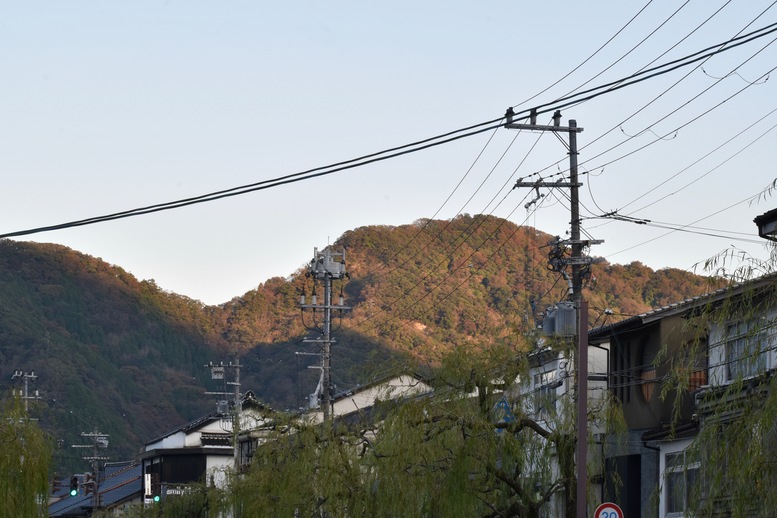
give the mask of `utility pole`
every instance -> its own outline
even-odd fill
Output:
[[[342,289],[337,306],[332,304],[332,280],[347,278],[344,249],[338,253],[326,249],[320,252],[314,247],[314,257],[310,264],[306,277],[313,277],[313,290],[311,296],[311,304],[306,304],[306,295],[304,290],[300,298],[300,306],[303,313],[303,322],[308,330],[318,330],[323,337],[314,339],[303,339],[307,343],[316,343],[322,345],[322,409],[324,421],[329,420],[331,416],[331,344],[336,341],[332,338],[332,310],[338,310],[341,318],[343,310],[352,309],[343,305],[344,300]],[[324,305],[318,305],[316,290],[317,281],[322,281],[324,290]],[[312,327],[308,327],[304,321],[304,314],[305,310],[312,310],[313,318]],[[323,319],[319,325],[317,317],[319,311],[323,314]]]
[[[313,365],[306,368],[311,369],[317,369],[321,371],[321,374],[316,388],[314,392],[308,396],[308,400],[307,409],[316,409],[319,405],[319,399],[323,392],[323,369],[321,365]],[[297,357],[304,356],[316,356],[320,358],[323,356],[319,353],[302,352],[298,351],[294,353]],[[302,400],[301,391],[298,385],[298,402]],[[297,367],[299,370],[299,362]],[[299,386],[299,378],[298,380],[298,384]]]
[[[109,442],[109,434],[98,432],[96,427],[93,432],[82,432],[80,436],[91,439],[91,444],[79,444],[70,445],[74,448],[92,448],[92,455],[82,456],[83,460],[89,461],[92,472],[85,475],[85,479],[83,485],[86,494],[92,493],[92,504],[93,510],[101,506],[99,491],[100,480],[99,479],[99,461],[105,461],[110,457],[98,455],[98,449],[107,449]]]
[[[570,211],[571,239],[560,243],[571,246],[572,257],[563,260],[564,264],[559,266],[572,265],[572,277],[570,283],[569,297],[575,306],[577,317],[576,337],[577,371],[576,467],[577,471],[576,484],[576,518],[587,518],[587,447],[588,353],[588,310],[587,303],[582,296],[583,266],[590,264],[591,260],[583,255],[583,247],[604,242],[599,240],[582,241],[580,233],[579,196],[578,163],[577,133],[584,131],[577,126],[576,120],[570,120],[567,127],[560,126],[561,114],[559,110],[554,113],[552,126],[537,125],[535,111],[530,114],[530,124],[512,123],[512,109],[507,110],[505,128],[535,131],[551,131],[557,133],[568,133],[569,142],[568,146],[570,174],[569,182],[524,182],[520,178],[513,188],[528,187],[536,189],[539,197],[539,187],[547,188],[562,187],[570,189]]]
[[[233,402],[232,406],[232,428],[234,467],[236,474],[239,470],[240,466],[239,444],[240,422],[242,411],[242,398],[240,388],[240,364],[239,357],[236,357],[235,363],[229,362],[226,366],[222,363],[216,364],[210,362],[204,366],[210,368],[212,379],[217,380],[224,380],[226,369],[234,371],[234,382],[226,381],[225,384],[234,386]],[[227,397],[230,395],[226,390],[222,392],[206,392],[206,394],[213,395],[218,395]]]
[[[28,413],[29,407],[28,409],[29,400],[34,399],[40,399],[38,390],[36,389],[32,397],[29,393],[29,382],[31,381],[35,382],[38,377],[34,372],[27,373],[19,370],[15,370],[12,376],[12,380],[22,379],[24,386],[23,391],[20,391],[20,396],[24,401],[25,413]]]

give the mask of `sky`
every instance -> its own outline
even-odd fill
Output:
[[[777,205],[769,187],[777,176],[773,151],[777,145],[776,33],[759,32],[751,41],[719,51],[723,42],[777,23],[777,10],[770,1],[738,0],[551,2],[488,1],[360,2],[158,1],[3,2],[0,23],[0,163],[0,235],[184,199],[326,166],[498,119],[512,106],[521,119],[534,107],[552,108],[566,98],[560,126],[574,120],[583,131],[577,134],[583,236],[604,241],[589,252],[619,265],[639,261],[655,269],[668,267],[688,269],[730,248],[765,260],[769,253],[752,220]],[[161,288],[214,305],[246,293],[274,276],[288,277],[346,231],[368,225],[406,225],[423,218],[450,219],[460,214],[490,214],[561,237],[569,230],[568,189],[513,188],[517,180],[554,182],[568,174],[567,136],[491,126],[485,131],[452,142],[355,168],[214,201],[107,222],[13,237],[17,240],[58,243],[122,267],[140,279],[153,279]],[[719,50],[692,65],[682,61],[704,49]],[[540,111],[537,124],[550,124],[550,114]],[[602,94],[582,102],[586,90]],[[605,92],[602,87],[612,83],[623,87]]]

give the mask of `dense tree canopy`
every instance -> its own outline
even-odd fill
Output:
[[[51,442],[35,421],[29,418],[20,397],[7,395],[0,405],[0,472],[0,516],[10,517],[23,516],[40,516],[45,512],[41,502],[46,502],[49,492],[49,469],[52,448]]]
[[[316,386],[316,372],[307,368],[316,358],[296,356],[295,352],[319,352],[302,341],[308,335],[298,307],[300,291],[313,289],[302,269],[285,278],[275,277],[222,305],[211,307],[165,290],[152,280],[138,280],[120,267],[57,245],[1,240],[0,255],[0,379],[8,380],[14,369],[34,370],[39,376],[38,386],[44,399],[38,415],[41,425],[68,445],[79,442],[79,433],[96,427],[111,436],[111,456],[115,459],[131,458],[142,443],[212,410],[216,404],[202,393],[214,389],[203,364],[241,357],[243,386],[277,409],[298,409]],[[535,327],[546,307],[566,297],[565,288],[547,268],[549,235],[494,217],[461,215],[449,221],[421,220],[410,225],[361,227],[347,232],[332,244],[333,249],[346,248],[349,280],[334,287],[354,309],[344,315],[333,348],[333,380],[343,390],[380,377],[395,360],[408,355],[420,363],[438,363],[450,348],[498,343]],[[637,263],[624,266],[601,263],[594,266],[595,281],[588,284],[592,323],[607,307],[617,315],[629,315],[707,291],[705,278],[674,270],[655,272]],[[75,471],[84,467],[79,458],[59,451],[54,461]]]

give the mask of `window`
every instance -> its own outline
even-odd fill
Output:
[[[641,373],[640,375],[641,381],[641,391],[644,401],[648,403],[652,401],[656,386],[656,360],[660,347],[659,343],[654,340],[650,340],[646,337],[641,340],[641,353],[639,357]]]
[[[668,453],[665,457],[664,483],[665,491],[665,516],[672,517],[683,517],[688,509],[691,494],[696,484],[699,467],[699,463],[694,461],[682,451],[675,453]]]
[[[697,391],[708,383],[708,370],[709,366],[708,351],[708,346],[705,338],[700,344],[692,361],[691,372],[689,379],[689,384],[688,389],[691,393]],[[693,350],[693,346],[689,346],[689,350]]]
[[[725,347],[726,357],[726,371],[728,380],[750,377],[766,371],[766,328],[760,322],[751,320],[747,322],[734,323],[727,326]]]
[[[534,410],[538,419],[546,419],[555,414],[555,405],[557,397],[556,390],[560,383],[556,381],[556,370],[534,374]]]
[[[203,432],[201,435],[201,442],[203,446],[223,446],[228,447],[232,446],[232,436],[228,434],[214,433],[207,433]]]

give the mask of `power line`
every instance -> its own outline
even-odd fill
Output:
[[[615,91],[668,73],[730,50],[759,39],[777,31],[777,22],[752,32],[706,48],[689,55],[649,69],[643,70],[625,78],[610,82],[549,103],[538,105],[533,109],[536,114],[546,113],[564,109]]]
[[[612,36],[594,52],[571,70],[553,83],[527,99],[512,106],[516,107],[522,105],[538,97],[560,83],[560,82],[569,77],[599,53],[644,12],[650,4],[652,4],[653,0],[649,0],[635,15]],[[584,85],[591,81],[590,80],[582,84]],[[574,92],[577,88],[571,91]]]
[[[0,238],[15,237],[37,233],[81,226],[173,209],[235,196],[332,174],[431,148],[485,132],[501,127],[501,124],[494,125],[504,118],[498,118],[424,140],[346,161],[251,184],[245,185],[194,197],[148,206],[96,217],[43,227],[0,234]]]
[[[253,192],[331,174],[435,147],[501,127],[504,117],[500,117],[422,140],[370,154],[357,158],[280,177],[193,197],[70,222],[0,234],[0,238],[16,237],[38,233],[93,224],[183,207]],[[777,22],[747,34],[707,48],[687,56],[616,81],[599,86],[522,112],[527,116],[531,113],[539,114],[559,110],[638,83],[689,65],[710,56],[722,53],[760,38],[777,31]]]
[[[673,18],[691,1],[687,0],[657,27],[653,29],[651,33],[646,36],[639,42],[621,56],[598,73],[576,88],[572,92],[576,91],[600,76],[609,70],[632,53],[663,27],[667,23]],[[661,58],[659,56],[656,60]]]
[[[714,107],[708,110],[701,115],[698,116],[690,121],[686,122],[682,127],[683,127],[694,122],[700,118],[704,115],[710,112],[724,103],[739,93],[740,93],[746,89],[748,87],[752,85],[748,85],[748,86],[740,90],[740,91],[714,106]],[[645,149],[643,148],[647,146],[643,146],[643,147],[628,154],[632,154],[635,153],[640,150]],[[774,40],[773,41],[766,45],[767,46],[771,44]],[[765,47],[764,47],[758,52],[761,52]],[[653,141],[651,144],[655,142],[657,141]],[[624,155],[624,157],[629,155],[627,154],[628,155]],[[588,210],[592,213],[589,208]],[[752,57],[748,59],[752,59]],[[678,230],[680,229],[676,229],[674,230]]]
[[[743,203],[750,202],[760,196],[764,191],[762,190],[757,194],[746,198],[712,213],[702,217],[688,224],[676,229],[671,229],[670,231],[648,240],[631,246],[610,254],[611,256],[616,255],[649,243],[666,236],[677,231],[679,231],[694,224],[707,219],[713,216],[721,213]],[[761,240],[756,242],[761,243]]]
[[[621,210],[641,199],[678,176],[722,148],[771,115],[777,112],[777,107],[769,112],[709,152],[646,192],[642,194],[619,209]],[[683,190],[708,175],[740,154],[753,145],[773,130],[777,125],[772,126],[755,139],[750,142],[716,166],[694,180],[679,189],[633,211],[629,214],[634,214],[643,210]]]

